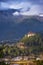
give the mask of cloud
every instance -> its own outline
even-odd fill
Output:
[[[33,5],[30,9],[30,10],[25,12],[25,11],[22,13],[20,14],[25,15],[38,15],[43,12],[42,8],[40,7],[42,6],[37,5]]]
[[[34,1],[34,0],[32,0],[32,2],[30,2],[31,0],[29,2],[27,1],[27,2],[24,2],[22,1],[22,2],[13,2],[13,1],[10,1],[10,2],[0,2],[2,4],[0,5],[0,9],[19,9],[20,10],[19,12],[20,12],[20,14],[22,14],[22,15],[38,15],[39,13],[43,13],[43,8],[41,4],[33,4],[32,2]],[[15,14],[18,15],[18,12],[16,11]],[[35,0],[36,2],[37,0]],[[26,0],[25,0],[26,1]],[[38,1],[39,1],[39,0]]]
[[[22,8],[22,11],[27,10],[27,6],[29,9],[31,7],[31,3],[26,2],[16,3],[18,2],[15,3],[11,2],[13,3],[9,2],[11,3],[1,2],[1,7],[0,5],[1,8],[5,8],[16,9]]]
[[[12,2],[10,1],[15,2],[30,2],[35,4],[39,3],[37,4],[42,3],[43,3],[43,0],[0,0],[0,2]]]
[[[2,2],[1,1],[0,9],[5,9],[9,8],[9,7],[8,3]]]
[[[29,10],[25,11],[26,10],[22,11],[21,9],[20,13],[18,12],[13,13],[13,15],[20,15],[18,14],[25,15],[38,15],[43,12],[43,9],[42,11],[43,8],[42,9],[39,5],[35,5],[31,6],[31,8]],[[27,9],[28,9],[28,8],[27,7]]]

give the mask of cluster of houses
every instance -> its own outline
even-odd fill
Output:
[[[43,60],[43,55],[36,56],[32,55],[28,55],[30,56],[19,56],[12,58],[7,57],[9,58],[2,58],[3,61],[16,61],[27,60],[33,60],[31,61],[36,60]]]

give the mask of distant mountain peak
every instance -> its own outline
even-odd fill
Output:
[[[12,13],[18,14],[19,10],[20,9],[7,9],[5,10],[0,10],[0,13],[3,14],[14,14]]]
[[[20,13],[16,11],[16,12],[13,13],[14,17],[16,15],[20,15]]]

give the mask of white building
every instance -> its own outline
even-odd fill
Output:
[[[39,56],[37,59],[36,57],[36,60],[40,60]]]
[[[19,61],[23,59],[21,58],[23,57],[19,56],[11,59],[13,60],[11,61]]]
[[[27,35],[28,37],[36,35],[34,34],[36,33],[29,32]]]

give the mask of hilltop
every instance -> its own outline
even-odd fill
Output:
[[[43,56],[43,34],[39,33],[36,33],[30,32],[26,34],[16,43],[13,43],[12,45],[8,43],[1,45],[0,44],[0,49],[1,49],[3,54],[2,57],[4,54],[4,58],[6,56],[10,57],[9,56],[13,57],[18,56],[28,56],[33,54],[34,55],[38,55],[38,56],[42,54]],[[0,53],[0,55],[1,55],[1,54]]]
[[[30,52],[28,53],[38,54],[43,53],[43,36],[41,34],[37,33],[34,33],[30,32],[24,36],[17,44],[17,47],[20,49],[26,49]]]

